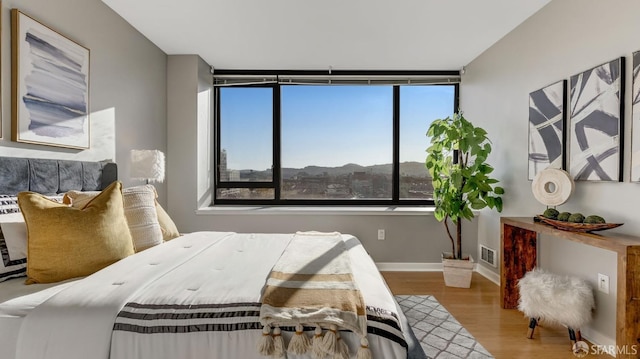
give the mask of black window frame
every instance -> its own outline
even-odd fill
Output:
[[[434,206],[434,200],[414,199],[400,199],[400,87],[411,83],[388,85],[393,87],[393,131],[392,195],[391,199],[281,199],[281,139],[280,135],[281,117],[281,86],[298,86],[294,84],[268,82],[234,86],[238,87],[263,87],[271,88],[273,92],[273,119],[273,137],[272,141],[273,155],[272,180],[258,182],[236,181],[220,181],[221,146],[220,115],[220,86],[214,86],[214,127],[215,131],[214,162],[215,173],[214,180],[213,201],[212,205],[217,205],[303,206]],[[334,71],[331,76],[388,76],[392,78],[400,78],[416,76],[459,76],[459,71]],[[242,188],[246,189],[269,188],[274,189],[274,199],[222,199],[217,196],[218,190],[224,188]],[[247,70],[215,70],[214,75],[230,75],[249,76],[254,75],[277,76],[292,75],[311,76],[326,75],[327,71],[269,71]],[[446,83],[418,84],[433,86],[454,86],[453,109],[459,109],[459,82]]]

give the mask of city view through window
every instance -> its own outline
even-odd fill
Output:
[[[365,166],[350,163],[343,166],[335,167],[307,166],[303,168],[282,168],[282,197],[289,199],[387,199],[391,198],[392,184],[392,164]],[[406,199],[430,199],[433,191],[430,178],[426,170],[423,162],[406,162],[400,164],[401,168],[400,197]],[[221,181],[259,182],[270,181],[272,177],[272,171],[268,169],[263,171],[228,169],[225,162],[227,154],[224,149],[221,155]],[[269,188],[255,189],[234,188],[230,189],[221,189],[219,193],[226,198],[272,198],[274,191]]]
[[[281,86],[280,91],[280,137],[280,184],[267,185],[273,181],[273,112],[273,88],[240,87],[222,88],[220,92],[220,125],[219,182],[241,184],[228,188],[217,188],[217,199],[251,199],[274,200],[276,195],[275,186],[279,186],[280,199],[303,200],[355,199],[362,200],[391,200],[393,188],[393,120],[394,106],[392,86]],[[399,198],[405,200],[432,200],[433,187],[424,163],[429,140],[426,136],[427,128],[434,119],[452,116],[455,92],[454,86],[400,86],[399,115]],[[242,183],[265,183],[265,188],[243,187]]]

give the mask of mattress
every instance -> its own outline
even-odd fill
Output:
[[[251,308],[237,319],[223,313],[212,323],[205,323],[206,328],[222,328],[198,332],[202,326],[201,318],[189,319],[196,329],[187,335],[171,335],[167,332],[150,334],[139,330],[114,330],[116,322],[142,327],[146,325],[144,321],[120,316],[132,296],[156,303],[160,309],[169,303],[187,308],[206,305],[228,307],[240,305],[259,305],[260,291],[271,268],[286,246],[291,234],[242,234],[215,232],[200,232],[187,235],[126,258],[84,279],[51,285],[22,285],[20,279],[5,283],[1,286],[3,298],[10,299],[0,304],[0,346],[7,357],[25,359],[86,358],[89,352],[92,358],[116,359],[125,358],[225,358],[262,359],[256,349],[261,330],[255,326],[256,319]],[[395,314],[395,324],[389,326],[389,321],[370,319],[369,339],[374,359],[406,357],[407,345],[403,331],[407,325],[390,292],[372,260],[355,237],[343,234],[354,267],[353,273],[367,305],[375,312]],[[184,323],[175,324],[162,312],[163,319],[148,324],[148,328],[184,328]],[[349,347],[358,349],[359,338],[346,331],[343,336]],[[225,309],[206,309],[224,312]],[[185,256],[181,252],[194,252]],[[292,335],[283,332],[285,337]]]

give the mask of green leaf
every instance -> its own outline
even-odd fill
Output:
[[[485,208],[487,205],[488,204],[484,201],[480,199],[475,199],[471,201],[471,208],[473,209],[477,209],[477,210]]]
[[[463,218],[470,220],[475,217],[474,216],[473,213],[470,208],[466,207],[465,207],[462,212],[461,215]]]
[[[478,187],[481,191],[488,192],[492,191],[492,189],[490,185],[485,182],[479,182],[478,185]]]
[[[484,129],[477,127],[474,130],[474,135],[477,137],[483,137],[487,135],[487,133]]]

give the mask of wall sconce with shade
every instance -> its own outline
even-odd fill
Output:
[[[158,150],[131,150],[131,161],[130,178],[136,180],[146,180],[147,184],[155,182],[163,182],[165,175],[165,157],[164,153]]]

